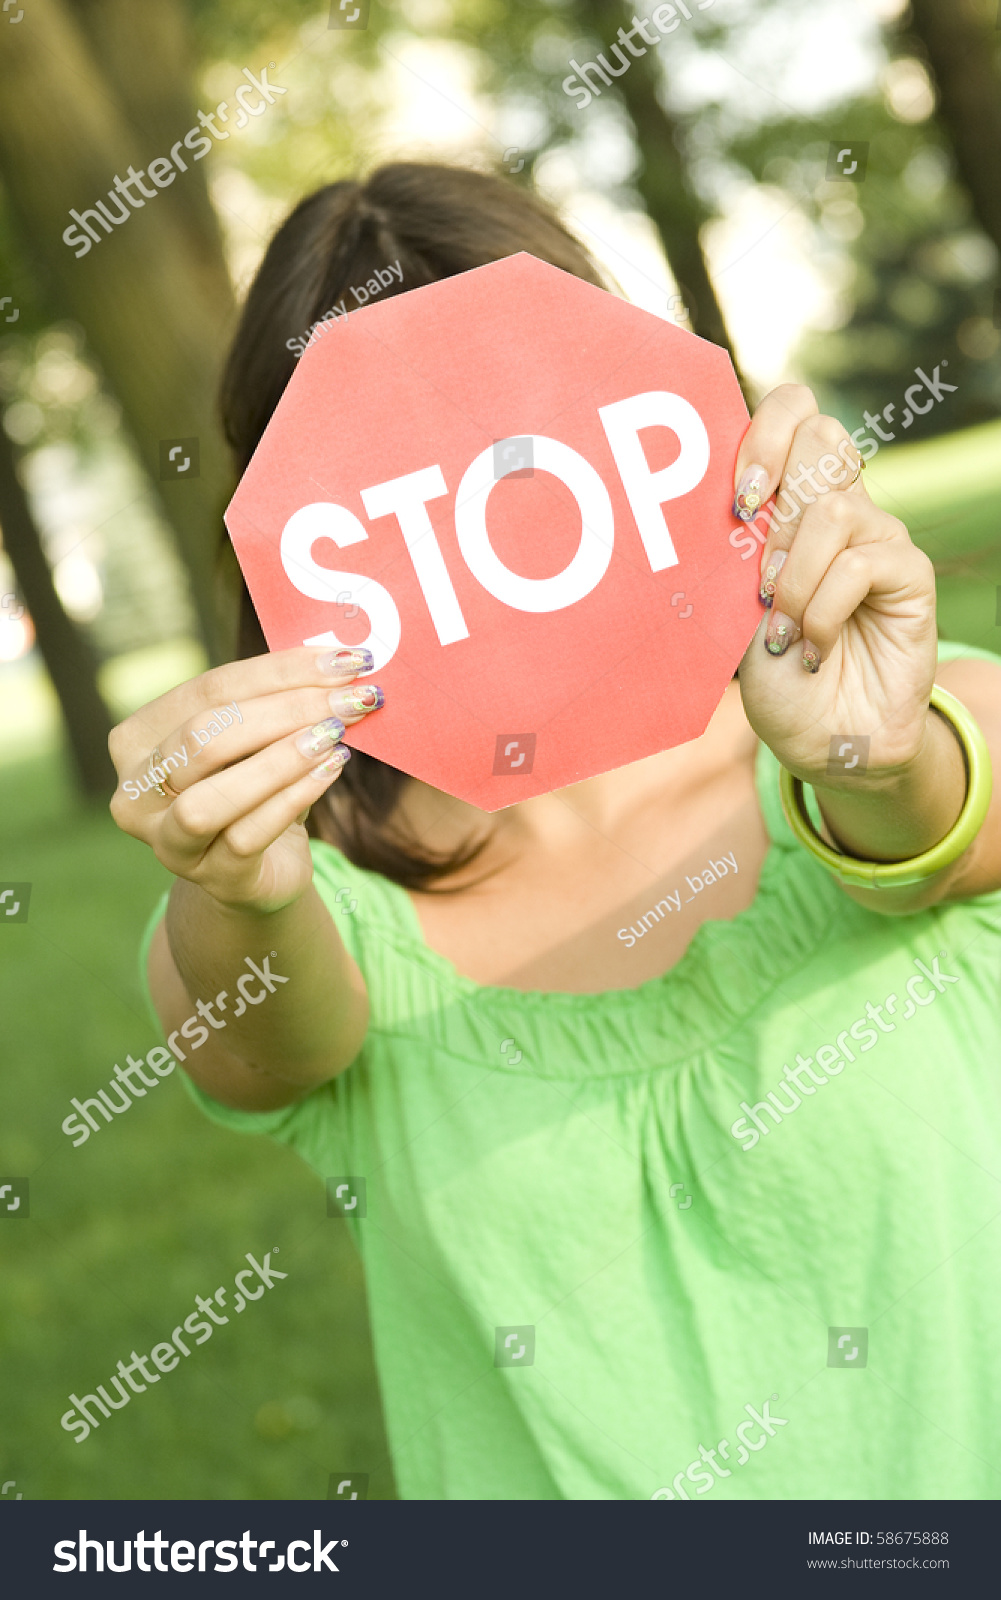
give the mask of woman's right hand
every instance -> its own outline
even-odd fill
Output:
[[[372,656],[363,648],[321,652],[315,647],[300,647],[215,667],[141,708],[112,730],[108,746],[120,780],[109,809],[119,827],[148,844],[173,875],[193,882],[224,906],[266,913],[280,910],[303,894],[312,880],[312,863],[303,816],[337,778],[350,753],[339,741],[345,727],[383,705],[383,692],[374,684],[353,685],[358,674],[372,671]],[[148,771],[155,748],[164,766],[167,795],[160,796]]]

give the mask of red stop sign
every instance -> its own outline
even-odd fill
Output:
[[[270,647],[368,645],[388,700],[383,711],[349,730],[347,742],[488,811],[629,763],[702,733],[759,620],[755,578],[730,543],[733,467],[748,413],[725,351],[525,253],[351,312],[329,324],[306,349],[226,513],[227,524]]]

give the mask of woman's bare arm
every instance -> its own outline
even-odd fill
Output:
[[[156,929],[147,964],[151,994],[171,1049],[194,1081],[215,1099],[230,1107],[264,1111],[290,1104],[349,1065],[363,1045],[368,1020],[368,1002],[361,973],[345,949],[327,909],[314,887],[285,909],[266,916],[222,907],[197,886],[181,881],[173,887],[165,921]],[[192,1016],[197,1019],[186,1035],[179,1031]],[[265,975],[260,979],[249,962]]]
[[[144,707],[113,731],[109,745],[121,781],[110,807],[119,827],[148,844],[176,878],[165,919],[151,945],[148,970],[152,996],[174,1056],[205,1090],[231,1107],[264,1110],[291,1103],[350,1064],[363,1044],[369,1015],[364,983],[312,881],[312,859],[302,818],[340,773],[349,753],[339,742],[346,723],[356,722],[383,703],[381,690],[352,680],[373,666],[368,651],[299,648],[215,668]]]

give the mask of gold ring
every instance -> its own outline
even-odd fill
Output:
[[[148,761],[147,772],[152,788],[163,798],[178,798],[178,792],[169,783],[163,763],[163,757],[160,749],[157,745],[151,753]],[[156,772],[160,772],[160,781],[156,776]]]
[[[859,479],[866,466],[866,460],[860,454],[857,467],[853,477],[845,486],[846,490],[851,488]]]

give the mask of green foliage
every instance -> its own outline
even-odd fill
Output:
[[[853,428],[861,424],[864,409],[879,413],[888,402],[895,403],[898,423],[904,412],[902,397],[918,365],[929,373],[948,360],[947,378],[958,390],[911,425],[914,438],[950,431],[1001,412],[1001,371],[995,358],[1001,339],[990,324],[996,252],[974,223],[967,193],[956,179],[947,138],[933,120],[909,125],[893,119],[879,97],[851,101],[819,119],[793,118],[768,123],[730,140],[729,153],[755,180],[782,188],[815,225],[816,259],[837,274],[840,257],[847,257],[838,324],[807,336],[798,355],[807,379],[818,387],[823,409],[834,412]],[[864,183],[826,178],[831,143],[864,143],[870,145]]]

